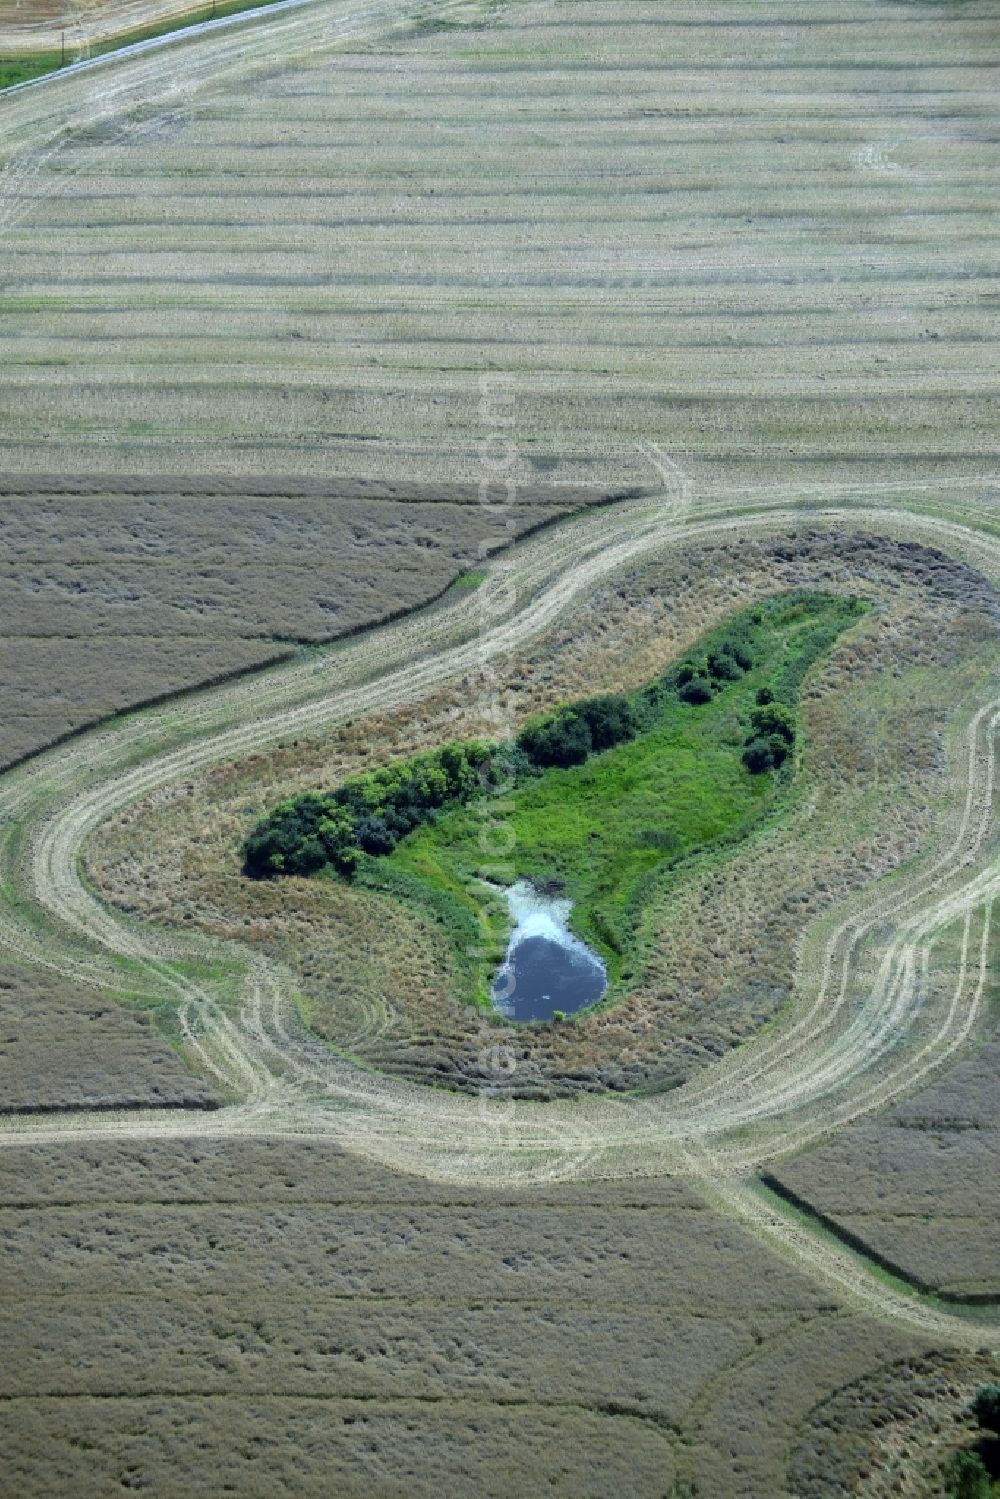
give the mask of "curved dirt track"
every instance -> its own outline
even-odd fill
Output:
[[[86,1116],[13,1121],[0,1132],[2,1145],[106,1135],[322,1135],[393,1166],[450,1181],[506,1183],[578,1175],[690,1174],[709,1198],[833,1287],[877,1314],[913,1323],[936,1337],[976,1346],[999,1340],[995,1322],[951,1315],[876,1281],[850,1252],[829,1244],[765,1205],[749,1181],[756,1167],[910,1091],[968,1041],[982,1003],[993,900],[1000,885],[1000,860],[994,834],[1000,678],[953,739],[950,767],[954,796],[924,857],[815,922],[799,952],[795,999],[778,1025],[670,1095],[539,1105],[442,1093],[376,1076],[332,1055],[301,1030],[281,967],[241,948],[144,928],[101,905],[80,879],[80,848],[98,824],[136,799],[218,763],[369,710],[397,706],[525,641],[613,572],[667,546],[809,524],[844,524],[917,539],[960,554],[994,579],[1000,578],[1000,541],[993,539],[989,512],[962,498],[981,481],[925,488],[825,486],[790,510],[783,492],[734,492],[723,502],[697,493],[682,471],[655,450],[646,455],[664,481],[663,494],[590,515],[533,538],[496,563],[480,592],[332,650],[322,657],[125,719],[50,752],[0,782],[0,819],[17,827],[4,846],[2,881],[10,895],[0,910],[0,945],[34,963],[112,990],[135,987],[176,998],[188,1050],[234,1101],[213,1116]],[[946,931],[957,933],[962,957],[953,990],[942,996],[926,981],[936,943]],[[243,990],[190,978],[191,958],[222,959]],[[859,961],[876,954],[875,981],[858,983]]]

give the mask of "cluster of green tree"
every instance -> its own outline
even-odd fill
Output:
[[[997,1490],[997,1480],[1000,1475],[1000,1384],[987,1384],[980,1389],[970,1407],[970,1412],[978,1424],[981,1435],[975,1447],[962,1449],[950,1461],[945,1476],[949,1499],[989,1499]]]
[[[344,874],[353,873],[362,852],[380,856],[391,852],[399,840],[447,803],[465,802],[481,791],[483,770],[495,751],[483,742],[457,743],[349,780],[331,794],[306,793],[280,804],[251,834],[244,847],[246,873],[258,877],[287,873],[308,874],[328,864]]]
[[[531,768],[542,770],[553,767],[569,767],[584,763],[592,753],[598,753],[632,739],[650,724],[650,713],[641,711],[633,700],[620,695],[603,695],[585,700],[529,723],[516,739],[516,747]]]
[[[685,661],[674,671],[673,680],[681,700],[694,705],[707,703],[729,683],[745,675],[755,665],[752,645],[747,635],[735,635],[717,643],[702,659]],[[794,745],[796,734],[795,715],[791,709],[775,701],[773,691],[765,687],[759,691],[743,753],[743,762],[753,774],[765,773],[783,765]]]
[[[729,682],[736,680],[750,670],[754,664],[752,648],[746,635],[734,635],[718,643],[702,658],[684,661],[673,675],[680,699],[693,705],[706,703]]]
[[[245,870],[249,875],[308,874],[328,865],[348,876],[353,873],[362,854],[387,856],[406,835],[450,803],[465,803],[480,793],[485,762],[504,760],[508,781],[583,764],[590,757],[628,741],[652,727],[669,695],[693,705],[705,702],[755,667],[755,653],[747,626],[714,642],[703,655],[686,659],[664,677],[631,696],[606,694],[580,701],[527,723],[513,744],[491,745],[479,742],[452,745],[349,780],[332,793],[306,793],[281,804],[255,828],[245,845]],[[754,774],[775,768],[785,761],[795,739],[795,715],[761,688],[742,758]],[[759,611],[748,616],[752,623],[760,623]]]
[[[796,736],[796,720],[794,711],[789,707],[773,700],[771,689],[761,688],[757,695],[757,705],[751,713],[751,728],[746,740],[742,758],[748,770],[753,774],[765,773],[783,764],[794,745]]]

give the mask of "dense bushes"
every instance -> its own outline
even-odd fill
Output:
[[[536,768],[567,767],[583,763],[591,753],[601,752],[633,738],[648,724],[628,697],[605,695],[583,701],[528,724],[516,740],[516,746]]]
[[[967,1449],[958,1452],[951,1458],[943,1473],[948,1499],[991,1499],[992,1485],[989,1473],[979,1453],[973,1450]]]
[[[306,793],[279,805],[253,832],[244,846],[244,872],[257,878],[281,874],[309,874],[328,864],[346,876],[354,872],[361,854],[383,856],[391,853],[401,839],[447,804],[464,803],[480,793],[491,778],[486,762],[503,757],[514,777],[536,774],[548,768],[580,765],[590,756],[633,738],[649,720],[628,697],[605,695],[586,700],[528,724],[513,746],[473,742],[453,745],[347,781],[332,794]]]
[[[344,875],[353,872],[361,852],[377,855],[390,853],[399,840],[446,803],[467,800],[480,789],[480,772],[492,753],[490,745],[479,742],[456,744],[350,780],[331,794],[305,793],[278,806],[252,833],[244,848],[246,873],[259,877],[284,873],[309,874],[329,863]]]
[[[971,1412],[981,1429],[994,1435],[1000,1436],[1000,1384],[993,1383],[981,1386],[971,1405]]]
[[[713,695],[713,685],[710,679],[705,674],[692,674],[678,687],[679,695],[683,701],[693,705],[699,705],[709,702]]]
[[[977,1422],[981,1435],[975,1446],[958,1451],[950,1460],[943,1474],[948,1499],[988,1499],[996,1491],[994,1485],[1000,1473],[1000,1385],[993,1383],[980,1387],[968,1411]]]
[[[557,715],[528,725],[518,738],[517,744],[532,764],[540,768],[567,767],[583,763],[592,751],[592,741],[589,728],[585,720],[573,710],[566,710]]]
[[[758,704],[751,713],[751,727],[743,754],[743,762],[752,774],[764,773],[781,766],[795,743],[796,731],[796,719],[792,709],[774,700],[770,689],[764,687],[758,694]]]
[[[749,638],[742,634],[724,639],[699,660],[686,660],[675,671],[673,679],[678,695],[683,701],[695,706],[707,703],[730,682],[738,679],[754,666],[754,654]],[[742,758],[747,769],[753,774],[763,774],[783,765],[795,741],[796,731],[795,716],[792,710],[774,700],[774,693],[770,687],[762,687],[758,693]]]
[[[743,752],[743,763],[752,774],[758,774],[765,773],[775,768],[776,763],[771,745],[764,738],[755,736],[747,744]]]
[[[715,694],[731,682],[737,680],[753,667],[754,657],[751,642],[745,633],[736,633],[718,641],[704,657],[684,661],[674,672],[673,681],[681,700],[693,705],[700,705],[709,702]]]
[[[331,794],[307,793],[279,805],[251,834],[244,848],[246,873],[259,877],[285,873],[308,874],[328,865],[349,876],[363,854],[378,857],[391,854],[400,840],[447,805],[471,801],[495,778],[486,763],[503,758],[506,782],[519,781],[554,768],[572,768],[649,730],[658,720],[667,700],[703,705],[754,668],[760,649],[759,630],[765,611],[759,609],[661,678],[631,696],[606,694],[585,699],[527,723],[513,744],[458,743],[350,780]],[[758,691],[742,753],[743,763],[755,776],[782,766],[797,739],[795,713],[766,686]],[[816,652],[804,651],[803,660]]]
[[[584,701],[527,725],[513,746],[478,742],[458,743],[350,780],[331,794],[305,793],[278,806],[253,832],[244,846],[244,871],[257,878],[280,874],[309,874],[328,864],[343,874],[352,874],[362,853],[381,857],[392,852],[400,840],[447,804],[469,802],[492,778],[487,762],[503,758],[514,774],[531,774],[555,766],[567,767],[583,763],[591,755],[635,737],[644,721],[629,698],[607,695]]]

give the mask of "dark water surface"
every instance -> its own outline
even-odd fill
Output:
[[[560,940],[554,936],[525,934],[513,943],[493,985],[492,993],[495,1006],[512,1019],[520,1021],[549,1020],[558,1009],[568,1015],[598,1000],[607,989],[607,976],[603,963],[578,940],[567,935],[568,940]]]

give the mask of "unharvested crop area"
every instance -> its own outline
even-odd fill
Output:
[[[31,968],[0,964],[0,1110],[4,1114],[56,1112],[72,1109],[203,1108],[216,1106],[220,1099],[214,1089],[189,1072],[144,1012]]]
[[[978,1209],[998,1086],[989,1050],[998,863],[996,608],[996,8],[987,0],[686,1],[506,0],[502,4],[323,1],[76,71],[0,99],[0,525],[4,526],[2,756],[5,765],[103,714],[291,652],[280,667],[98,727],[0,775],[0,1068],[1,1465],[18,1496],[440,1494],[826,1499],[833,1493],[926,1495],[975,1384],[996,1374],[995,1250]],[[862,595],[872,611],[809,685],[802,807],[724,865],[697,870],[657,910],[641,982],[593,1028],[537,1036],[508,1074],[503,1032],[463,1034],[436,935],[392,908],[331,903],[310,889],[249,911],[236,900],[240,838],[277,795],[459,734],[502,679],[515,721],[571,696],[638,685],[755,594],[799,585]],[[470,564],[477,576],[430,611],[326,650],[312,645],[429,598]],[[595,498],[638,496],[551,528],[481,569],[477,551]],[[490,517],[475,504],[485,467],[510,441],[515,510]],[[513,421],[498,428],[481,377],[501,375]],[[799,1209],[760,1187],[760,1172],[800,1182]],[[969,1307],[914,1291],[917,1283],[990,1299]],[[873,1269],[872,1250],[910,1279]]]
[[[386,1172],[322,1144],[230,1141],[28,1148],[6,1173],[0,1207],[2,1284],[19,1287],[16,1305],[3,1316],[5,1359],[0,1385],[0,1443],[9,1480],[20,1494],[71,1493],[87,1499],[136,1488],[146,1492],[329,1495],[332,1473],[338,1495],[430,1495],[439,1493],[607,1495],[610,1485],[630,1494],[686,1492],[776,1495],[783,1490],[785,1452],[800,1422],[848,1377],[921,1350],[922,1341],[851,1315],[811,1281],[711,1211],[682,1182],[572,1184],[511,1195],[488,1185],[454,1190]]]
[[[155,698],[296,655],[302,646],[344,635],[435,598],[469,565],[514,537],[604,497],[602,492],[570,487],[555,492],[525,485],[501,527],[469,486],[302,482],[293,478],[283,483],[152,480],[65,483],[57,480],[6,483],[0,512],[0,616],[6,622],[0,646],[0,766],[12,762],[89,723]]]
[[[994,1038],[921,1091],[874,1122],[856,1125],[800,1158],[785,1161],[772,1172],[773,1184],[842,1233],[861,1243],[868,1253],[920,1288],[960,1302],[1000,1300],[1000,1265],[997,1254],[995,1205],[1000,1195],[998,1168],[1000,1120],[1000,1046]]]
[[[902,1496],[907,1499],[953,1499],[955,1488],[946,1482],[947,1459],[968,1442],[974,1426],[967,1408],[977,1389],[994,1379],[997,1367],[990,1357],[935,1352],[926,1357],[896,1361],[852,1382],[818,1405],[801,1429],[788,1466],[788,1475],[798,1499],[840,1499],[845,1494],[862,1493],[876,1499]]]

